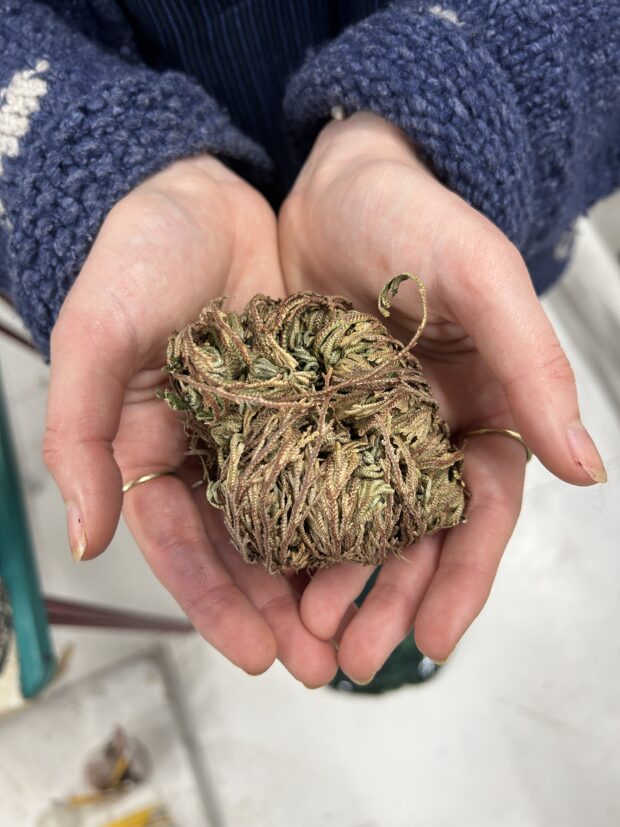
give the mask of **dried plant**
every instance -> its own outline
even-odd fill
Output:
[[[379,296],[379,308],[385,317],[401,282],[410,277],[418,283],[425,313],[417,334],[405,348],[376,317],[355,310],[347,300],[304,291],[278,301],[263,295],[254,296],[241,314],[224,311],[224,298],[210,302],[197,321],[171,336],[167,353],[171,387],[162,394],[174,409],[184,411],[191,453],[202,457],[208,502],[222,510],[233,542],[247,562],[262,561],[269,571],[315,569],[346,560],[380,565],[389,553],[396,553],[422,536],[462,522],[468,495],[462,480],[463,451],[450,444],[448,427],[438,416],[438,408],[412,351],[426,322],[426,297],[423,284],[416,278],[404,273],[389,281]]]

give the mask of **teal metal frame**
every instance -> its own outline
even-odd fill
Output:
[[[24,698],[33,698],[50,682],[56,673],[57,661],[52,644],[44,597],[41,590],[33,548],[12,439],[10,424],[4,398],[2,378],[0,374],[0,575],[8,591],[12,607],[14,631],[20,669],[21,690]]]

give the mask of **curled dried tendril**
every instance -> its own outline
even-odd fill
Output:
[[[301,292],[279,300],[256,294],[240,314],[223,310],[224,298],[210,302],[197,321],[170,337],[167,362],[172,387],[162,394],[172,408],[185,412],[185,426],[190,445],[189,453],[201,457],[208,501],[222,511],[234,545],[248,562],[261,561],[270,572],[321,568],[344,560],[377,565],[425,535],[463,522],[468,493],[462,480],[463,452],[450,444],[448,427],[438,416],[438,407],[411,351],[426,323],[426,293],[420,279],[402,273],[388,282],[379,296],[379,310],[387,317],[392,299],[404,279],[416,281],[423,303],[423,319],[415,336],[404,348],[375,316],[357,311],[345,298]]]

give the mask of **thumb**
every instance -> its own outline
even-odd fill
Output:
[[[136,347],[129,326],[110,294],[78,279],[66,299],[51,337],[51,370],[43,448],[44,459],[59,488],[67,507],[67,526],[72,553],[76,561],[95,557],[109,545],[118,524],[122,503],[122,477],[114,457],[112,442],[118,429],[125,388],[132,373]]]
[[[532,450],[549,470],[565,481],[582,485],[605,482],[607,478],[603,463],[592,439],[581,422],[574,374],[549,320],[541,306],[522,258],[512,244],[501,245],[498,255],[488,259],[483,271],[467,272],[459,282],[452,309],[474,341],[478,350],[504,390],[516,427]]]

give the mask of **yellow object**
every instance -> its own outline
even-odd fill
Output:
[[[113,769],[112,775],[109,786],[113,788],[120,785],[127,769],[129,765],[129,759],[126,755],[122,755],[117,758],[116,764]]]
[[[159,806],[154,806],[143,810],[135,812],[118,820],[101,825],[104,827],[166,827],[166,825],[172,825],[164,810]]]
[[[66,803],[69,807],[76,808],[100,802],[105,798],[109,797],[109,793],[105,792],[93,792],[95,793],[90,793],[70,796],[66,801]]]

